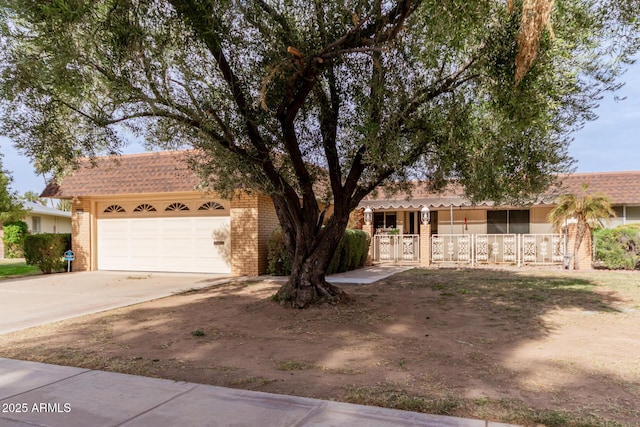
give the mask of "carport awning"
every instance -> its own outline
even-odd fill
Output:
[[[418,210],[423,207],[436,208],[463,207],[477,206],[489,207],[495,204],[492,202],[483,202],[474,205],[470,200],[460,197],[431,197],[427,198],[397,199],[375,200],[364,200],[359,203],[359,208],[370,208],[374,210],[405,209],[414,209]]]

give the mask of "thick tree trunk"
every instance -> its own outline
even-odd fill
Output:
[[[277,294],[277,299],[296,308],[304,308],[311,305],[344,303],[351,302],[352,298],[340,288],[329,283],[325,279],[326,266],[328,262],[324,260],[331,257],[314,253],[303,261],[302,265],[294,267],[288,281],[279,290]]]
[[[327,283],[325,278],[327,269],[337,246],[344,233],[348,220],[348,213],[341,215],[334,213],[325,226],[320,226],[322,219],[318,215],[310,221],[308,219],[313,213],[295,222],[281,222],[285,236],[285,244],[291,255],[291,265],[292,269],[288,282],[281,287],[276,296],[277,300],[296,308],[304,308],[312,305],[329,303],[330,304],[350,302],[352,300],[347,293],[338,287]]]

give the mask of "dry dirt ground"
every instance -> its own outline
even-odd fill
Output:
[[[370,285],[343,285],[356,300],[352,305],[318,307],[304,310],[288,309],[270,300],[279,285],[274,282],[235,282],[98,314],[0,336],[0,356],[224,386],[532,425],[561,426],[640,425],[640,274],[616,272],[576,272],[524,270],[495,270],[415,269]]]

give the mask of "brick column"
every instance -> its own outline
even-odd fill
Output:
[[[362,225],[362,230],[368,234],[370,238],[370,244],[369,246],[367,259],[365,263],[365,266],[369,266],[373,265],[373,243],[374,245],[373,238],[373,224],[369,224],[367,225],[366,223]]]
[[[424,224],[420,223],[420,267],[428,267],[430,264],[430,248],[431,224]]]
[[[76,258],[72,263],[72,267],[73,271],[92,271],[92,229],[91,224],[94,213],[91,210],[91,203],[83,199],[73,202],[72,209],[72,249]]]
[[[575,265],[577,269],[584,270],[588,270],[592,269],[592,242],[591,233],[588,229],[584,236],[577,254],[576,255],[577,260],[571,259],[571,269]],[[573,255],[577,229],[577,224],[573,223],[574,224],[568,224],[568,245],[567,249],[569,254]]]
[[[231,201],[230,214],[230,232],[231,243],[230,258],[231,273],[236,275],[251,276],[256,276],[260,274],[259,255],[259,225],[258,200],[256,196],[251,196],[243,194],[238,197],[233,197]]]

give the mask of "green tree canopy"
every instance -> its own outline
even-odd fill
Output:
[[[571,162],[567,154],[570,132],[594,117],[592,111],[602,91],[616,88],[616,75],[639,46],[638,0],[525,0],[521,1],[361,0],[312,1],[291,0],[56,0],[0,0],[3,17],[0,96],[4,101],[3,131],[44,170],[64,171],[77,157],[119,152],[127,140],[121,127],[165,148],[194,147],[192,166],[220,193],[227,196],[240,188],[270,194],[292,255],[292,275],[278,296],[300,307],[317,300],[334,301],[347,298],[342,291],[325,283],[324,272],[352,211],[364,197],[380,186],[399,189],[415,178],[427,179],[437,189],[456,179],[472,199],[521,200],[546,188],[554,173],[566,171]],[[334,206],[329,218],[324,207]]]
[[[72,209],[72,201],[70,200],[59,200],[56,204],[55,208],[62,211],[66,211],[70,212]]]
[[[39,193],[31,190],[24,192],[24,194],[19,198],[26,201],[35,202],[39,203],[43,205],[46,205],[46,200],[42,198],[40,198]]]
[[[10,189],[12,178],[9,171],[4,170],[2,164],[2,156],[0,153],[0,224],[17,220],[21,218],[24,214],[24,211],[16,193]]]

